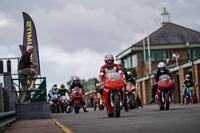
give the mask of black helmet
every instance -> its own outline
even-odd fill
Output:
[[[63,84],[62,83],[60,87],[62,88],[65,88],[65,85]]]
[[[54,84],[53,87],[57,87],[57,84]]]
[[[185,77],[186,82],[187,81],[190,81],[191,79],[190,75],[188,73]]]

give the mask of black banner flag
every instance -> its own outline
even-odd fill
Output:
[[[31,55],[30,60],[31,58],[31,62],[38,63],[38,66],[34,69],[40,76],[40,68],[39,55],[38,44],[36,32],[35,26],[33,21],[29,15],[27,13],[23,12],[22,12],[24,20],[24,32],[23,41],[23,45],[20,45],[20,50],[22,54],[26,51],[26,48],[30,45],[32,45],[34,47],[34,51]]]

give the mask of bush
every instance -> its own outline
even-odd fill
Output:
[[[130,71],[132,72],[132,76],[136,78],[137,78],[137,73],[135,68],[126,68],[127,73],[129,71]]]

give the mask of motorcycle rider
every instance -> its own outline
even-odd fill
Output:
[[[133,72],[129,71],[127,73],[127,83],[130,82],[136,87],[136,92],[138,93],[139,89],[138,90],[138,86],[134,77],[132,77],[132,73]],[[141,100],[139,96],[139,94],[137,97],[137,100],[140,107],[144,107],[143,106],[141,102]]]
[[[64,84],[61,84],[60,88],[61,87],[59,90],[60,97],[61,96],[62,96],[66,94],[67,92],[69,94],[67,89],[66,89]]]
[[[56,94],[60,95],[59,94],[59,88],[57,88],[57,84],[54,84],[50,93],[51,97],[52,97]]]
[[[59,97],[59,88],[57,88],[57,84],[54,84],[52,88],[50,93],[51,97],[51,101],[52,99],[56,93]],[[50,106],[55,106],[53,104]],[[59,100],[58,99],[58,101],[59,101]],[[59,103],[58,102],[58,104],[59,104]],[[58,112],[59,112],[59,111],[58,110]]]
[[[78,87],[82,90],[83,96],[85,94],[85,90],[82,84],[80,83],[79,78],[78,76],[74,76],[73,82],[70,86],[69,91],[70,89],[70,95],[72,92],[73,88]],[[86,109],[86,104],[84,100],[82,102],[83,110],[84,112],[88,112]]]
[[[114,62],[114,58],[112,54],[106,54],[104,58],[105,63],[106,64],[102,66],[100,70],[99,80],[100,82],[101,87],[100,88],[100,93],[102,98],[101,99],[103,98],[103,89],[105,78],[108,73],[120,73],[120,76],[123,77],[124,77],[124,75],[119,64],[115,64]],[[126,111],[128,110],[127,108]]]
[[[154,79],[153,80],[154,84],[152,88],[152,93],[151,97],[152,97],[150,102],[148,103],[154,103],[155,102],[155,98],[156,92],[158,85],[157,84],[159,80],[159,77],[164,74],[166,74],[170,76],[171,77],[171,81],[172,79],[174,82],[173,76],[172,78],[171,72],[170,70],[166,69],[166,66],[164,62],[160,62],[158,65],[158,69],[156,73],[154,75]],[[174,91],[174,86],[173,89]]]
[[[184,101],[185,93],[187,87],[191,87],[196,86],[196,83],[193,82],[189,74],[188,73],[185,77],[184,83],[182,84],[183,88],[182,97],[181,105],[183,105]]]
[[[96,111],[97,103],[97,93],[98,93],[100,88],[100,84],[98,83],[96,83],[95,98],[94,105],[94,111]]]

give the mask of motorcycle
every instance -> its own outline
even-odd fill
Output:
[[[134,86],[135,85],[130,82],[128,82],[126,86],[126,90],[125,94],[127,95],[125,95],[127,98],[127,107],[128,105],[129,109],[131,109],[135,108],[138,103],[137,104],[137,99],[138,93],[137,95],[136,87]]]
[[[187,87],[185,91],[186,91],[185,94],[185,104],[188,104],[190,101],[193,105],[194,103],[194,97],[195,99],[194,95],[194,91],[193,87]]]
[[[104,86],[102,86],[103,88],[103,98],[104,104],[106,108],[108,116],[111,117],[120,117],[120,111],[121,111],[124,99],[124,88],[125,82],[122,77],[121,78],[119,73],[110,73],[108,74],[107,74]]]
[[[71,94],[71,102],[74,108],[75,113],[79,113],[79,111],[82,105],[83,97],[82,98],[83,94],[80,88],[79,87],[75,87]]]
[[[58,94],[54,94],[51,98],[51,100],[50,109],[52,113],[59,113],[59,98]]]
[[[99,93],[99,89],[96,93],[97,93],[95,97],[94,109],[95,111],[98,105],[99,110],[104,110],[104,106],[103,102],[101,98],[101,94]]]
[[[168,110],[169,108],[169,107],[171,100],[171,96],[173,88],[174,83],[171,79],[169,75],[163,74],[165,75],[161,75],[159,78],[158,86],[156,94],[157,94],[156,98],[158,103],[160,107],[160,110],[165,110],[163,109]]]
[[[62,112],[62,113],[67,112],[69,102],[66,95],[64,95],[60,97],[60,108]]]

